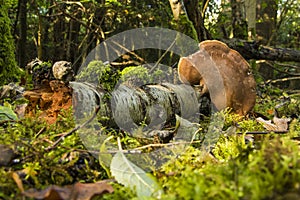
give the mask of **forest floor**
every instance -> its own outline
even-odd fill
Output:
[[[151,175],[156,187],[144,185],[147,177],[138,173],[140,169],[125,158],[119,158],[119,163],[125,163],[122,167],[126,168],[126,163],[136,171],[128,177],[124,178],[127,172],[121,172],[122,178],[95,156],[87,150],[77,131],[72,110],[71,91],[60,82],[53,82],[50,88],[38,90],[25,91],[24,96],[30,100],[24,117],[24,109],[16,114],[13,110],[17,111],[18,105],[28,101],[23,99],[15,101],[9,98],[2,102],[1,112],[0,143],[0,199],[45,199],[49,200],[58,199],[139,199],[146,193],[145,199],[288,199],[300,199],[300,155],[299,151],[300,137],[300,93],[289,93],[270,85],[258,86],[259,94],[254,111],[266,118],[258,120],[258,116],[254,115],[243,117],[231,113],[227,110],[220,112],[225,119],[219,140],[209,151],[202,151],[200,136],[206,132],[205,124],[201,124],[194,141],[187,146],[184,151],[168,158],[160,167],[151,170]],[[141,141],[128,135],[124,131],[114,130],[106,127],[102,129],[102,133],[109,135],[115,141],[119,140],[123,147],[130,149],[139,148],[148,145],[147,151],[155,150],[157,142]],[[125,178],[130,183],[122,184]],[[154,190],[150,193],[144,190]],[[145,188],[139,188],[138,184]]]

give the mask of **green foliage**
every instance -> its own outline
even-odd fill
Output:
[[[0,123],[1,121],[10,120],[16,120],[18,119],[17,115],[13,112],[12,107],[8,104],[5,105],[7,106],[0,106]]]
[[[126,67],[126,68],[122,70],[121,75],[120,81],[128,83],[134,85],[138,85],[151,84],[165,82],[163,81],[169,80],[170,76],[169,77],[168,73],[173,73],[169,71],[168,70],[172,69],[170,68],[165,69],[164,66],[157,66],[154,70],[150,69],[150,70],[144,66],[132,66],[130,67]]]
[[[95,198],[95,200],[123,200],[132,199],[136,198],[136,195],[134,191],[127,187],[125,187],[116,183],[112,184],[114,191],[112,194],[105,194],[101,197]]]
[[[206,9],[204,20],[205,27],[206,27],[213,38],[225,38],[229,36],[229,35],[232,31],[232,15],[230,9],[231,11],[231,5],[229,2],[223,1],[220,6],[217,1],[209,1],[208,5],[208,9]]]
[[[83,182],[94,182],[102,179],[106,177],[106,173],[100,166],[94,157],[86,152],[77,133],[68,136],[55,146],[54,143],[65,133],[75,126],[71,109],[62,113],[57,123],[50,126],[45,123],[41,118],[25,118],[19,122],[0,128],[0,143],[12,146],[17,154],[14,165],[7,167],[0,167],[0,197],[7,199],[15,199],[20,192],[13,182],[10,173],[17,172],[22,180],[24,185],[25,189],[34,188],[40,189],[52,184],[61,185],[65,185],[80,181]]]
[[[274,112],[275,108],[278,113],[279,117],[298,117],[299,119],[300,102],[300,98],[299,94],[296,94],[290,95],[285,92],[281,89],[272,85],[260,84],[258,87],[260,98],[257,98],[257,102],[253,110],[264,115],[271,119],[274,115]]]
[[[17,66],[15,59],[15,55],[14,53],[15,49],[13,39],[11,32],[11,28],[10,26],[11,22],[8,16],[8,11],[7,2],[3,1],[1,1],[0,8],[0,60],[0,85],[4,85],[10,82],[14,82],[18,81],[19,76],[23,73]]]
[[[127,159],[125,155],[121,152],[117,152],[114,156],[111,162],[111,167],[110,165],[112,175],[113,175],[118,182],[126,186],[126,187],[130,187],[132,190],[136,190],[137,196],[139,198],[154,196],[159,196],[162,192],[159,186],[149,173],[148,174],[136,165]]]
[[[280,20],[280,27],[278,31],[276,31],[276,38],[277,42],[286,47],[300,49],[299,38],[300,26],[298,22],[300,21],[300,17],[297,13],[299,12],[299,1],[297,0],[293,0],[289,1],[278,1],[279,5],[280,15],[281,13]]]

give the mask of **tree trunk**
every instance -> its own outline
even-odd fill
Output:
[[[3,85],[13,81],[18,81],[18,76],[20,75],[20,71],[16,63],[15,56],[14,51],[15,53],[15,48],[13,38],[11,33],[11,29],[10,24],[11,22],[8,16],[8,7],[6,3],[2,0],[0,2],[0,57],[0,85]]]
[[[264,45],[270,44],[275,45],[274,43],[270,43],[269,39],[270,41],[273,32],[276,31],[276,22],[278,5],[277,4],[277,0],[257,0],[257,15],[256,20],[258,21],[256,25],[256,33],[258,38],[257,39],[261,41]]]
[[[185,8],[189,19],[193,24],[197,33],[198,39],[200,41],[209,40],[207,39],[212,39],[212,38],[208,31],[205,27],[204,25],[204,21],[199,7],[199,0],[185,0],[184,2],[184,6]]]
[[[182,4],[181,6],[181,1],[179,1],[169,0],[170,5],[172,10],[173,15],[175,20],[178,20],[180,14],[182,10],[181,8]]]
[[[65,48],[65,24],[65,20],[63,15],[59,15],[55,20],[53,26],[53,40],[54,44],[53,61],[64,60],[65,60],[66,53]],[[58,11],[65,9],[62,7],[63,8],[57,7]],[[64,6],[59,4],[55,6]]]
[[[81,123],[86,120],[86,116],[89,116],[93,114],[98,103],[100,107],[99,113],[104,120],[100,121],[103,126],[117,127],[132,133],[139,128],[141,124],[145,124],[143,131],[156,130],[160,130],[164,127],[170,127],[171,123],[174,128],[176,122],[175,115],[179,115],[184,118],[194,122],[199,122],[199,108],[203,109],[203,101],[205,97],[201,96],[199,92],[191,87],[183,84],[179,85],[174,85],[169,83],[158,85],[145,85],[141,87],[137,87],[125,85],[120,85],[116,90],[112,92],[111,97],[103,101],[104,91],[96,91],[95,87],[88,84],[76,82],[71,82],[71,86],[73,89],[74,100],[73,105],[77,122]],[[209,103],[207,108],[205,110],[210,110]],[[100,102],[96,100],[100,98]],[[95,96],[96,93],[98,97]]]
[[[51,60],[52,48],[49,46],[53,45],[52,42],[52,38],[50,37],[51,27],[51,21],[52,21],[50,17],[45,17],[44,19],[43,34],[42,41],[43,47],[43,51],[48,52],[47,54],[42,55],[42,60]],[[48,15],[52,15],[53,8],[49,8]],[[51,0],[51,4],[52,6],[52,2]]]
[[[67,55],[66,57],[68,61],[74,62],[74,61],[78,55],[77,53],[78,51],[78,39],[80,28],[80,24],[78,21],[72,20],[71,20],[69,24],[69,28],[68,39],[67,44],[68,42],[67,51]],[[77,19],[80,19],[82,14],[79,11],[74,14]]]
[[[41,47],[45,44],[42,44],[43,30],[43,20],[41,15],[39,13],[38,16],[38,29],[37,44],[37,51],[38,59],[42,60],[43,53],[43,49],[42,48],[44,47]]]
[[[247,0],[249,1],[245,1],[246,17],[248,24],[248,40],[255,40],[256,34],[256,0]]]
[[[233,34],[235,38],[243,39],[247,39],[247,23],[246,18],[245,3],[244,1],[236,0],[231,0],[232,16],[232,20]]]
[[[27,52],[26,48],[27,34],[27,0],[19,0],[20,2],[20,12],[19,10],[20,16],[19,14],[20,20],[20,38],[18,44],[18,58],[19,66],[24,67],[25,67],[27,62],[26,60],[27,56],[26,57]]]

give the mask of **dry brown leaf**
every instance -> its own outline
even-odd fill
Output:
[[[255,121],[261,122],[264,127],[265,128],[269,131],[284,132],[288,131],[288,122],[291,120],[288,118],[282,118],[274,117],[273,120],[274,123],[271,122],[271,120],[264,120],[264,119],[260,117],[255,119],[257,120]]]
[[[24,192],[24,189],[22,181],[19,175],[17,174],[19,173],[13,172],[12,175],[13,180],[14,180],[18,187],[21,192]]]
[[[99,181],[101,182],[91,183],[76,183],[73,185],[69,185],[62,187],[54,185],[47,188],[39,191],[35,189],[30,189],[21,193],[25,196],[30,198],[48,200],[89,200],[95,196],[100,195],[102,195],[106,193],[111,193],[114,191],[112,186],[107,183],[107,181]]]
[[[290,118],[279,118],[275,116],[273,119],[274,124],[277,126],[279,132],[280,131],[287,131],[288,129],[288,122],[292,121],[291,120]]]
[[[264,120],[263,118],[259,117],[255,119],[257,120],[256,121],[261,123],[265,129],[266,129],[270,131],[275,131],[276,129],[276,125],[274,124],[272,124],[271,120]]]

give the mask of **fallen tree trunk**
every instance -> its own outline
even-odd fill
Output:
[[[85,120],[87,116],[91,116],[97,105],[101,107],[99,112],[101,116],[100,122],[105,125],[112,127],[116,126],[121,129],[131,133],[138,129],[141,125],[145,127],[143,131],[160,130],[171,124],[174,126],[176,121],[175,116],[178,115],[193,122],[199,122],[200,109],[205,110],[209,110],[209,103],[203,104],[204,100],[209,100],[205,97],[201,96],[199,91],[190,86],[184,84],[176,85],[167,83],[158,85],[146,85],[139,87],[125,85],[121,85],[111,93],[109,98],[102,98],[107,94],[103,91],[99,91],[93,86],[89,84],[76,82],[72,82],[71,86],[73,89],[73,109],[74,109],[77,122],[80,123]],[[207,108],[203,109],[203,105],[207,105]]]
[[[300,62],[300,51],[292,49],[286,48],[276,48],[260,45],[258,42],[254,41],[250,42],[245,40],[233,39],[228,40],[226,39],[221,39],[221,41],[225,43],[231,48],[237,51],[246,59],[268,60],[277,61],[289,61]]]

